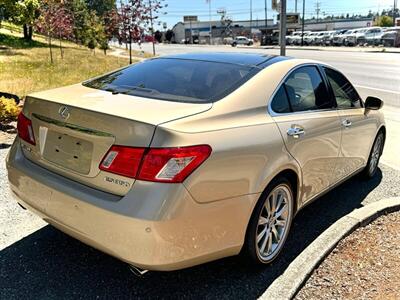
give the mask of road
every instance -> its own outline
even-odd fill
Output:
[[[321,51],[307,50],[306,46],[303,50],[287,49],[287,55],[297,58],[314,59],[330,64],[340,70],[358,87],[364,89],[369,88],[370,94],[374,94],[378,92],[387,94],[384,100],[388,105],[400,107],[400,53],[368,52],[355,51],[351,48],[344,52],[345,48],[339,49],[342,51]],[[169,45],[157,44],[156,49],[158,55],[168,55],[180,53],[201,52],[217,51],[218,52],[249,52],[279,55],[279,49],[263,49],[251,47],[235,47],[220,45],[189,45],[173,44]],[[133,50],[142,50],[152,54],[152,48],[151,44],[145,43],[140,48],[135,44]]]

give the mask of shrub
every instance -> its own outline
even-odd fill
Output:
[[[2,97],[0,99],[0,125],[8,124],[9,123],[13,121],[16,121],[21,109],[15,102],[13,99],[9,99]]]

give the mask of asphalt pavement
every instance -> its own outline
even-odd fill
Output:
[[[287,50],[287,56],[291,56],[297,58],[301,58],[317,60],[327,63],[342,71],[356,86],[366,89],[370,89],[370,92],[383,92],[388,94],[387,104],[394,106],[400,107],[400,53],[374,52],[370,52],[356,51],[352,48],[338,48],[342,51],[330,51],[325,49],[320,51],[314,49],[309,51],[306,46],[302,49],[296,48]],[[181,53],[208,52],[212,51],[221,52],[249,52],[279,55],[279,49],[273,49],[242,46],[244,47],[232,47],[228,45],[193,45],[171,44],[156,44],[156,51],[157,55],[171,55]],[[139,46],[135,43],[132,49],[152,53],[152,44],[146,43]]]
[[[356,208],[387,197],[400,196],[400,172],[382,165],[374,178],[368,181],[363,180],[360,176],[356,176],[308,206],[296,216],[288,241],[279,258],[271,265],[261,268],[251,267],[239,256],[224,259],[184,270],[171,272],[150,272],[142,278],[136,277],[124,263],[83,244],[48,225],[43,227],[43,221],[20,208],[11,197],[8,187],[4,162],[0,167],[1,188],[0,193],[1,238],[0,265],[0,299],[37,299],[60,298],[65,299],[86,298],[90,299],[119,298],[166,298],[170,299],[185,298],[203,298],[217,299],[225,298],[246,299],[259,297],[265,290],[309,244],[333,223]],[[0,149],[0,161],[4,161],[7,149]],[[19,225],[24,222],[24,228]]]
[[[386,165],[382,163],[374,179],[365,182],[360,176],[355,176],[305,208],[296,216],[288,241],[279,258],[272,264],[263,268],[255,268],[246,264],[245,260],[238,256],[175,272],[150,272],[140,279],[131,273],[126,264],[83,244],[48,225],[32,214],[21,209],[13,199],[9,191],[4,161],[10,143],[1,144],[0,155],[0,299],[97,298],[223,298],[247,299],[259,297],[265,290],[309,244],[334,222],[355,209],[369,203],[390,197],[400,196],[400,169],[391,168],[398,159],[398,152],[400,132],[395,130],[400,123],[400,100],[398,96],[400,91],[400,54],[347,52],[311,51],[291,50],[287,55],[317,59],[331,64],[345,72],[355,84],[359,85],[364,95],[372,94],[384,98],[387,110],[388,140],[383,158]],[[222,47],[215,49],[179,45],[157,46],[157,51],[165,53],[176,53],[190,50],[194,52],[205,51],[259,51],[276,54],[277,50],[257,50]]]

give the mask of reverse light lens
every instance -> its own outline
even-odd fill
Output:
[[[211,147],[207,145],[192,146],[188,147],[168,148],[136,148],[113,145],[103,159],[99,167],[101,170],[141,180],[157,182],[161,182],[178,183],[182,182],[198,167],[208,158],[211,153]]]
[[[143,148],[136,148],[130,147],[113,145],[103,159],[99,167],[101,170],[113,173],[132,178],[136,177],[141,162],[145,149]]]
[[[138,175],[138,179],[142,180],[158,182],[165,182],[178,183],[182,182],[198,167],[208,158],[211,153],[211,147],[207,145],[196,146],[173,148],[152,148],[148,150],[143,159],[142,165]]]
[[[17,126],[18,136],[23,140],[26,142],[30,143],[32,145],[36,145],[35,140],[32,124],[31,120],[29,119],[21,112],[18,117]]]

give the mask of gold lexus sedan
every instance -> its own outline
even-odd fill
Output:
[[[374,176],[384,145],[386,131],[383,116],[379,111],[383,101],[369,96],[364,103],[350,82],[337,69],[319,62],[258,54],[208,53],[169,56],[147,60],[79,84],[28,95],[18,122],[18,135],[7,157],[8,176],[11,188],[19,204],[41,216],[44,220],[68,234],[141,270],[175,270],[242,253],[251,261],[265,265],[275,259],[283,248],[294,216],[304,206],[358,172],[363,172],[366,177]]]

